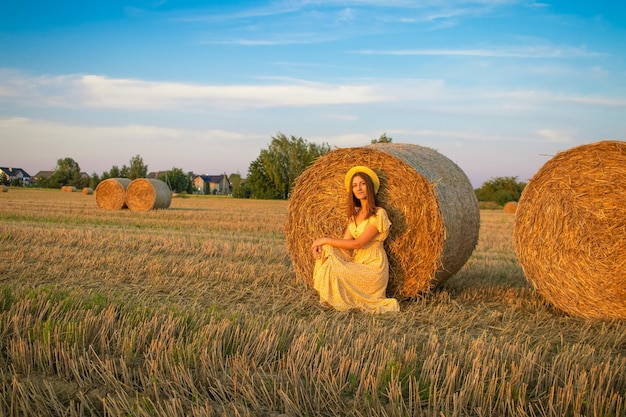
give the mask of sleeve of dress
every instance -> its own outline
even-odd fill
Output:
[[[376,227],[378,231],[382,234],[388,231],[391,226],[391,223],[388,217],[386,210],[379,208],[376,213],[376,215],[369,218],[369,222]]]

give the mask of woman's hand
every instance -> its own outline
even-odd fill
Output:
[[[312,253],[313,251],[313,256],[317,259],[321,259],[322,253],[322,245],[324,245],[326,241],[325,242],[325,238],[317,238],[313,243],[311,247]]]

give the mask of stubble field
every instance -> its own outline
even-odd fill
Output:
[[[514,215],[494,210],[482,210],[479,244],[465,267],[442,287],[418,299],[401,302],[401,313],[376,316],[355,312],[334,312],[321,307],[313,290],[295,276],[285,242],[284,227],[289,203],[194,196],[173,199],[169,209],[146,212],[100,210],[93,195],[45,190],[11,188],[0,196],[0,416],[13,416],[577,416],[626,416],[626,323],[622,321],[594,321],[565,316],[547,303],[529,286],[515,257],[512,238]]]

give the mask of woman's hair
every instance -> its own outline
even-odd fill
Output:
[[[374,189],[374,185],[369,175],[362,172],[355,172],[350,181],[350,189],[348,193],[347,204],[347,210],[348,218],[351,219],[355,218],[357,213],[357,209],[361,207],[361,201],[353,194],[352,185],[355,177],[361,177],[364,181],[366,185],[368,208],[368,213],[366,213],[366,219],[375,214],[378,206],[378,203]]]

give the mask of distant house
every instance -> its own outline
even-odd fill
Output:
[[[0,167],[0,172],[5,175],[9,182],[16,180],[20,181],[24,186],[30,184],[31,178],[27,172],[20,168],[4,167]]]
[[[32,178],[36,181],[40,180],[41,179],[47,179],[51,177],[54,173],[54,170],[48,170],[44,171],[40,171]]]
[[[42,179],[48,179],[56,172],[53,170],[47,170],[43,171],[39,171],[32,179],[34,182],[38,181]],[[90,177],[89,173],[84,172],[80,172],[80,175],[83,180],[89,181]]]
[[[202,194],[225,195],[230,194],[231,190],[230,183],[226,174],[220,175],[198,175],[193,178],[192,183],[195,188]]]
[[[167,175],[168,171],[158,171],[154,172],[151,172],[146,175],[146,178],[149,179],[157,179],[160,177],[164,177]]]

